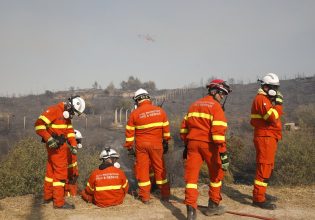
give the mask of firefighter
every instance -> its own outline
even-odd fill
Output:
[[[155,106],[151,102],[150,97],[147,91],[140,88],[135,93],[133,99],[136,105],[136,109],[130,114],[126,127],[126,141],[124,146],[128,151],[128,155],[136,155],[135,169],[135,173],[139,188],[139,197],[144,204],[149,204],[151,184],[149,173],[150,162],[153,168],[155,177],[155,183],[161,191],[161,200],[168,201],[170,194],[170,187],[166,175],[166,170],[163,156],[168,150],[168,142],[170,139],[169,121],[165,112],[161,107]],[[133,146],[135,142],[135,151]]]
[[[181,126],[180,135],[185,144],[185,148],[183,152],[183,156],[185,167],[185,172],[184,176],[186,184],[185,195],[185,202],[187,209],[187,219],[196,219],[196,213],[198,193],[197,185],[201,166],[204,160],[206,163],[209,171],[210,181],[208,207],[204,213],[209,216],[216,215],[220,215],[225,212],[224,207],[218,205],[222,199],[220,192],[221,190],[224,173],[223,170],[228,170],[229,161],[226,146],[225,134],[227,127],[227,121],[223,110],[225,101],[227,96],[231,91],[229,85],[224,81],[220,79],[216,79],[211,81],[209,85],[207,85],[208,91],[208,95],[199,99],[190,105],[188,112],[185,116]]]
[[[48,155],[48,160],[46,164],[46,172],[44,184],[44,202],[47,203],[53,200],[54,208],[73,209],[75,206],[65,203],[64,194],[65,184],[67,180],[68,170],[68,163],[67,159],[68,149],[67,141],[69,144],[69,149],[72,154],[77,154],[77,144],[75,137],[74,130],[71,123],[71,120],[74,115],[80,116],[84,111],[85,107],[85,102],[80,96],[70,97],[66,102],[61,102],[55,105],[48,107],[39,117],[35,123],[35,132],[41,137],[43,142],[46,143],[46,147]]]
[[[273,73],[268,73],[260,80],[261,88],[259,88],[256,96],[253,101],[251,109],[251,118],[250,122],[254,129],[254,143],[256,151],[256,174],[254,182],[253,199],[253,206],[271,210],[275,209],[276,205],[266,200],[265,194],[269,179],[272,173],[274,166],[276,150],[277,150],[277,143],[282,137],[282,132],[281,117],[283,113],[282,105],[283,97],[279,90],[280,83],[277,75]]]
[[[77,181],[79,174],[78,164],[77,159],[77,155],[72,154],[69,149],[68,152],[68,180],[65,187],[65,192],[66,196],[71,197],[75,197],[77,194],[78,186]],[[74,130],[75,136],[76,142],[77,140],[77,145],[78,149],[82,148],[82,137],[83,139],[81,132],[77,130]]]
[[[83,199],[87,202],[91,202],[100,207],[104,207],[113,206],[117,205],[122,204],[129,187],[128,181],[126,177],[124,172],[120,169],[120,165],[117,161],[119,158],[119,154],[114,150],[109,147],[104,149],[100,154],[99,158],[102,162],[98,169],[95,169],[91,174],[88,180],[86,188],[81,193]]]

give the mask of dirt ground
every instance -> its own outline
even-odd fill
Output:
[[[32,220],[46,220],[61,219],[66,220],[107,219],[113,220],[122,219],[138,220],[139,219],[181,219],[186,219],[186,208],[183,203],[184,195],[184,189],[177,188],[172,190],[172,195],[170,203],[162,202],[156,196],[152,196],[152,202],[148,205],[144,205],[139,201],[134,199],[131,195],[127,195],[126,199],[122,205],[108,208],[99,208],[91,204],[87,204],[79,197],[71,198],[67,198],[67,202],[75,204],[76,210],[59,210],[53,209],[52,203],[48,204],[42,204],[42,200],[31,195],[7,198],[0,200],[0,219],[11,220],[17,220],[21,219]],[[269,187],[267,193],[278,198],[276,203],[278,208],[272,211],[259,209],[251,206],[251,198],[252,186],[240,185],[225,185],[223,188],[223,200],[221,204],[226,207],[227,211],[253,215],[258,217],[248,217],[227,213],[221,216],[209,217],[202,214],[202,206],[206,206],[208,201],[207,192],[208,188],[206,185],[199,187],[199,196],[198,203],[201,207],[198,208],[197,215],[197,219],[232,219],[249,219],[272,219],[287,219],[291,220],[296,219],[315,219],[315,186],[288,188]]]

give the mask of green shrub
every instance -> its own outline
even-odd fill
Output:
[[[8,196],[14,196],[27,194],[31,193],[35,194],[39,194],[42,190],[43,183],[45,172],[46,150],[44,146],[37,140],[33,138],[27,138],[20,141],[13,147],[11,149],[5,158],[1,163],[0,168],[0,198]]]

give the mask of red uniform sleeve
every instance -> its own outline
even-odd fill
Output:
[[[53,107],[49,107],[46,111],[42,113],[36,121],[35,124],[35,130],[37,134],[43,138],[46,143],[51,136],[49,132],[47,131],[48,127],[57,117],[57,109],[52,106]]]
[[[68,143],[72,146],[77,146],[77,142],[75,138],[75,134],[74,130],[71,123],[70,125],[69,123],[69,127],[66,132],[67,133],[67,137]]]
[[[278,119],[280,118],[283,113],[281,105],[277,105],[273,106],[270,100],[265,96],[258,95],[260,96],[257,97],[257,108],[258,114],[260,114],[265,121],[276,124]]]
[[[169,140],[171,139],[170,132],[170,128],[168,118],[166,112],[162,109],[161,109],[163,120],[163,127],[162,125],[163,133],[163,139],[165,140]]]
[[[214,110],[213,117],[211,121],[211,130],[210,128],[211,137],[214,143],[218,144],[222,144],[225,143],[226,139],[225,138],[225,134],[227,127],[227,120],[226,120],[224,112],[221,106],[219,104],[214,107],[215,108]]]
[[[187,118],[187,114],[186,114],[182,121],[180,131],[180,136],[181,140],[185,142],[185,144],[187,143],[187,139],[186,138],[188,133]]]
[[[121,176],[122,180],[122,189],[123,189],[125,194],[128,193],[129,187],[128,179],[127,179],[125,174],[122,170]]]
[[[127,147],[125,148],[130,149],[132,146],[134,142],[135,138],[135,131],[134,116],[134,112],[132,112],[129,117],[126,127],[125,134],[126,137],[124,147]]]

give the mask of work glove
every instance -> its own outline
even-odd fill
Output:
[[[168,141],[167,140],[163,140],[162,144],[163,146],[163,154],[166,154],[168,151],[169,146],[168,145]]]
[[[282,105],[283,101],[283,96],[280,91],[277,91],[277,93],[275,99],[275,104],[278,105]]]
[[[222,165],[222,169],[225,171],[227,171],[229,166],[229,160],[228,153],[226,152],[222,152],[224,153],[220,153],[220,157]]]
[[[78,151],[77,152],[77,147],[71,146],[69,146],[70,152],[74,155],[76,155]]]
[[[128,148],[128,157],[135,157],[135,153],[134,148],[130,148],[129,150]]]
[[[187,158],[187,153],[188,153],[187,149],[187,145],[185,145],[185,147],[183,151],[183,160],[186,160]]]
[[[55,139],[52,137],[50,137],[47,142],[48,147],[52,149],[57,149],[59,147],[57,142],[56,139]]]

